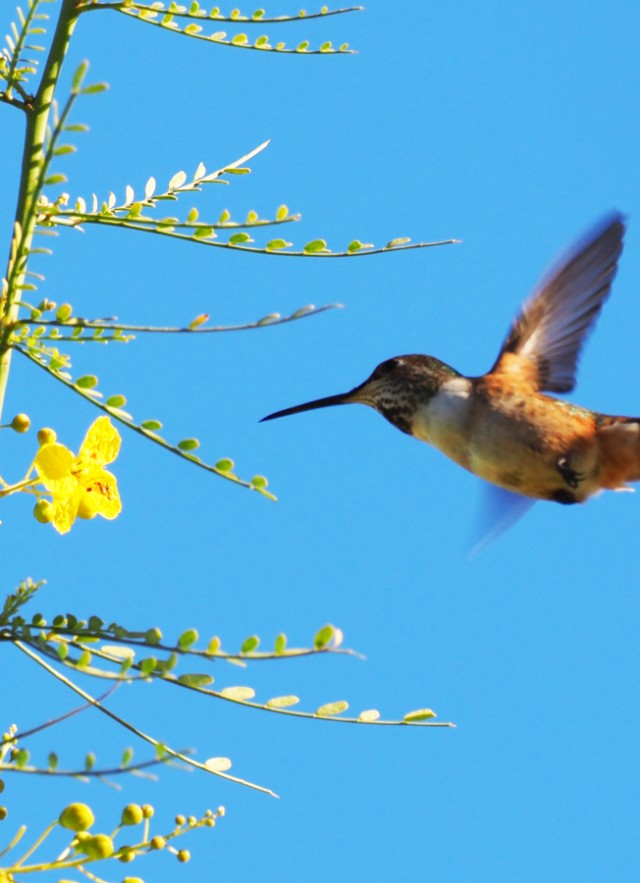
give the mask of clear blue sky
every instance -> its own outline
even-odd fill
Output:
[[[196,746],[199,758],[229,754],[235,773],[274,788],[280,801],[205,776],[165,769],[159,783],[125,780],[125,799],[155,803],[160,828],[174,816],[226,804],[228,816],[216,830],[192,839],[192,865],[181,868],[163,857],[112,871],[111,880],[131,872],[155,881],[223,879],[319,880],[562,881],[638,880],[639,765],[638,534],[640,499],[632,494],[605,494],[584,506],[537,505],[513,530],[474,561],[466,554],[481,482],[364,408],[331,409],[260,425],[257,420],[274,410],[355,386],[385,357],[429,352],[469,375],[488,370],[519,304],[560,251],[612,207],[629,213],[629,231],[614,291],[582,358],[574,401],[609,413],[640,414],[640,247],[639,4],[463,2],[371,4],[365,13],[263,30],[275,39],[350,42],[360,53],[349,57],[280,57],[189,42],[108,12],[85,16],[78,26],[66,79],[81,58],[91,59],[91,78],[110,82],[110,92],[82,101],[75,116],[91,126],[67,170],[73,195],[107,194],[204,163],[213,170],[270,138],[270,148],[252,162],[253,174],[202,194],[197,203],[203,218],[255,208],[266,215],[282,202],[305,217],[291,233],[299,245],[320,235],[336,248],[355,238],[379,244],[402,234],[417,240],[462,239],[461,245],[346,261],[247,256],[96,228],[57,239],[42,295],[73,303],[78,314],[181,325],[205,310],[216,323],[248,321],[311,303],[343,302],[346,309],[278,328],[212,337],[139,339],[128,347],[74,350],[75,373],[96,372],[107,393],[124,392],[135,416],[161,418],[171,439],[197,435],[205,458],[234,457],[240,475],[267,474],[278,504],[198,471],[127,434],[116,469],[125,507],[118,521],[81,523],[64,539],[32,521],[23,500],[5,505],[0,540],[6,591],[26,575],[49,580],[36,606],[47,616],[66,610],[142,628],[157,624],[169,638],[190,625],[234,648],[251,632],[270,642],[280,630],[301,645],[326,621],[337,624],[366,661],[340,657],[254,665],[247,671],[216,665],[217,685],[252,684],[261,698],[293,691],[309,710],[335,698],[394,717],[428,705],[457,730],[381,729],[287,719],[212,702],[157,684],[119,691],[112,707],[176,747]],[[5,417],[24,410],[75,448],[96,414],[69,393],[16,359]],[[0,704],[3,721],[27,727],[76,703],[73,697],[7,650]],[[113,828],[111,788],[15,779],[8,781],[9,830],[33,812],[45,823],[69,798],[91,801],[105,830]],[[53,747],[70,767],[91,747],[102,764],[116,763],[131,738],[94,713],[33,739],[32,751],[42,762]],[[15,199],[22,125],[18,112],[2,110],[2,231],[6,239]],[[35,439],[3,435],[3,475],[7,478]],[[276,14],[299,8],[285,2],[267,9]]]

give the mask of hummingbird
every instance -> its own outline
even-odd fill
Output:
[[[622,249],[625,229],[624,216],[614,211],[599,222],[542,280],[512,323],[492,369],[481,376],[466,376],[431,355],[401,355],[382,362],[365,381],[348,392],[321,398],[270,414],[264,421],[324,407],[357,403],[372,407],[401,431],[435,447],[465,469],[500,489],[503,499],[521,512],[538,499],[564,504],[581,503],[605,489],[628,490],[627,483],[640,480],[640,417],[610,416],[568,402],[547,393],[567,393],[574,390],[577,366],[582,344],[595,323],[610,292]]]

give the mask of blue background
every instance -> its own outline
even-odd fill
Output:
[[[258,419],[279,408],[354,387],[384,358],[413,352],[433,354],[469,375],[488,370],[518,306],[556,255],[612,207],[629,213],[629,233],[613,295],[583,356],[575,402],[610,413],[639,414],[640,218],[638,94],[640,8],[636,2],[463,3],[370,3],[366,13],[249,31],[287,40],[350,42],[359,54],[346,57],[287,57],[218,47],[161,32],[109,11],[86,14],[78,24],[60,95],[81,58],[91,59],[90,79],[110,82],[108,93],[81,101],[74,117],[91,125],[75,156],[62,162],[73,196],[143,187],[150,174],[164,182],[178,169],[218,168],[270,137],[271,146],[251,163],[253,173],[184,201],[212,220],[226,207],[239,216],[253,207],[268,216],[283,201],[304,220],[284,233],[298,244],[322,236],[336,249],[355,238],[379,244],[402,234],[423,241],[460,238],[463,244],[353,260],[315,260],[243,255],[96,227],[60,236],[53,257],[37,263],[48,279],[39,294],[74,304],[75,313],[143,323],[182,324],[207,311],[215,324],[240,322],[314,303],[344,302],[346,309],[285,326],[229,335],[140,338],[128,346],[73,348],[74,374],[98,373],[104,393],[125,393],[136,418],[161,418],[168,438],[200,437],[203,459],[233,456],[239,475],[267,474],[278,504],[203,473],[126,432],[115,470],[125,506],[118,521],[79,523],[65,538],[34,522],[21,495],[4,502],[0,540],[6,591],[27,575],[49,582],[30,612],[96,614],[135,629],[158,625],[169,641],[190,625],[233,650],[252,632],[269,644],[280,630],[301,646],[327,621],[338,625],[366,661],[337,656],[250,665],[248,672],[216,663],[216,686],[251,684],[261,700],[283,693],[300,694],[305,710],[344,697],[355,711],[376,706],[389,718],[428,705],[457,729],[377,728],[292,720],[208,700],[158,683],[121,689],[109,706],[175,747],[196,746],[199,757],[230,755],[234,773],[275,789],[279,801],[205,775],[164,769],[159,783],[129,778],[120,797],[104,785],[8,778],[6,839],[26,817],[32,837],[71,798],[91,802],[101,830],[113,829],[120,806],[131,799],[155,804],[158,831],[168,830],[174,814],[225,805],[228,815],[215,830],[184,839],[193,861],[180,869],[168,855],[96,871],[114,881],[128,873],[159,881],[246,878],[287,881],[432,878],[444,881],[636,880],[638,875],[639,675],[638,498],[606,493],[584,506],[537,505],[515,528],[473,561],[467,554],[481,483],[431,449],[395,431],[369,408],[339,408],[260,425]],[[16,357],[4,417],[27,410],[36,426],[49,425],[75,450],[97,412]],[[3,723],[27,728],[77,704],[76,698],[8,647],[0,690]],[[34,758],[44,764],[50,748],[72,769],[91,748],[102,766],[116,765],[130,736],[93,711],[29,741]],[[8,240],[18,177],[23,119],[5,106],[2,125],[2,232]],[[35,435],[2,437],[2,477],[15,480],[33,455]],[[81,685],[97,694],[102,686],[82,677]],[[275,14],[299,8],[283,1]]]

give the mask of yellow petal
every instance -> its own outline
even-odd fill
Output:
[[[122,506],[115,477],[105,470],[92,470],[90,474],[85,476],[78,515],[85,518],[91,518],[98,514],[110,520],[118,516],[121,511]]]
[[[76,458],[74,454],[67,448],[63,445],[58,443],[48,443],[41,446],[36,456],[34,464],[39,476],[48,486],[48,482],[56,481],[69,477]]]
[[[79,459],[85,462],[92,462],[97,465],[104,465],[113,462],[119,454],[121,439],[119,434],[107,416],[103,416],[96,419],[88,430],[79,452]]]
[[[54,509],[52,523],[55,529],[62,534],[67,533],[71,528],[76,518],[79,502],[78,491],[76,494],[70,495],[65,498],[58,499],[54,498],[53,505]]]

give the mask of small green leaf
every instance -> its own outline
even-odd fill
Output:
[[[216,236],[213,226],[198,226],[193,232],[193,236],[198,239],[211,238],[215,238]]]
[[[80,669],[85,668],[91,663],[91,653],[85,649],[81,654],[78,659],[76,663],[76,667]]]
[[[105,403],[108,407],[115,408],[121,408],[125,406],[127,401],[125,396],[121,395],[115,395],[108,398]]]
[[[92,389],[96,387],[98,383],[98,378],[94,375],[85,375],[75,380],[75,386],[81,389]]]
[[[97,94],[106,91],[108,88],[108,84],[104,83],[96,83],[82,89],[80,93],[84,95]]]
[[[77,92],[81,86],[85,76],[89,67],[89,61],[83,60],[78,67],[75,72],[72,79],[71,90],[73,92]]]
[[[155,420],[146,420],[141,423],[142,428],[149,431],[157,431],[163,428],[163,424],[159,421]]]
[[[437,716],[433,710],[429,709],[420,709],[407,713],[403,718],[404,723],[410,723],[422,721],[434,718]]]
[[[187,438],[189,439],[184,439],[178,442],[177,446],[180,450],[185,451],[191,451],[196,450],[200,447],[200,443],[198,439],[194,438]]]
[[[401,237],[390,240],[386,245],[385,248],[390,249],[398,247],[410,242],[411,241],[409,237]]]
[[[221,644],[219,637],[215,636],[210,639],[206,652],[209,654],[214,655],[220,650]]]
[[[230,220],[231,216],[230,212],[226,209],[224,209],[221,213],[219,217],[218,222],[220,224],[225,224]]]
[[[214,682],[214,678],[207,674],[183,674],[178,677],[179,683],[189,687],[206,687]]]
[[[330,643],[334,636],[335,628],[328,623],[317,632],[314,638],[314,647],[317,649],[322,649]]]
[[[189,648],[197,642],[199,636],[197,630],[193,629],[188,629],[181,634],[178,640],[178,646],[181,650],[185,650]]]
[[[349,706],[346,701],[336,701],[334,702],[326,703],[316,710],[315,714],[322,717],[328,717],[337,716],[347,710]]]
[[[93,769],[95,765],[96,757],[94,753],[88,752],[85,758],[85,770],[89,771]]]
[[[369,710],[365,710],[358,716],[358,720],[362,722],[372,722],[378,720],[380,717],[380,711],[373,709]]]
[[[56,651],[58,656],[60,660],[65,660],[68,655],[68,645],[64,642],[58,644]]]
[[[310,254],[319,253],[327,250],[327,245],[326,241],[321,239],[317,239],[309,242],[305,245],[303,250],[305,254]]]
[[[300,42],[296,48],[297,53],[298,52],[306,52],[309,47],[310,44],[308,40],[305,40]]]
[[[56,769],[58,765],[59,759],[58,761],[58,756],[55,752],[51,752],[48,756],[48,768],[52,771]]]
[[[283,654],[286,650],[287,644],[287,639],[286,634],[280,633],[276,638],[274,644],[274,649],[275,653],[279,655]]]
[[[221,472],[228,472],[232,471],[234,467],[234,461],[228,458],[223,458],[216,463],[215,466],[216,469]]]
[[[230,236],[229,240],[229,244],[234,245],[241,244],[253,241],[248,233],[244,232],[239,232]]]
[[[128,747],[123,753],[121,760],[121,766],[124,767],[128,766],[133,758],[134,753],[132,748]]]
[[[283,204],[278,207],[276,214],[276,221],[282,221],[289,216],[289,212],[288,208],[286,204]]]
[[[252,477],[251,481],[251,485],[256,489],[265,489],[268,485],[268,481],[266,477],[261,475],[257,475]]]
[[[156,657],[150,656],[151,657],[146,657],[140,660],[139,665],[140,670],[143,675],[148,675],[155,671],[158,665],[158,661]]]
[[[230,687],[226,688],[221,691],[221,696],[236,701],[243,701],[252,699],[255,695],[255,692],[252,688],[244,686],[238,686],[234,687]]]
[[[152,646],[159,644],[162,638],[162,633],[160,629],[156,628],[150,628],[145,632],[144,639],[146,644]]]
[[[197,208],[194,207],[190,209],[187,215],[187,223],[195,223],[199,217],[199,213]]]
[[[266,706],[272,708],[285,708],[299,703],[300,701],[299,697],[292,695],[285,696],[273,697],[267,701]]]
[[[281,238],[277,238],[269,241],[266,246],[266,249],[274,251],[289,247],[293,244]]]
[[[246,224],[255,224],[256,221],[258,221],[259,217],[258,213],[254,210],[248,210],[246,218]]]
[[[249,653],[255,650],[259,647],[260,643],[259,637],[255,635],[251,635],[245,639],[241,646],[241,653]]]

